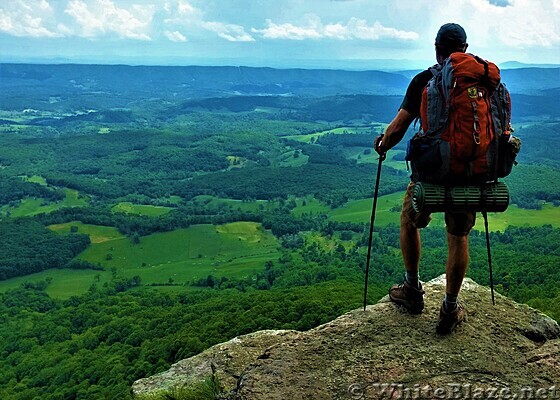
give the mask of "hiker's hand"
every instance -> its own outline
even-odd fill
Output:
[[[374,146],[375,151],[381,156],[384,156],[386,151],[383,147],[383,141],[384,135],[382,134],[375,139]]]

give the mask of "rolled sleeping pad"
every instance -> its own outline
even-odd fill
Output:
[[[502,182],[493,182],[480,185],[448,186],[422,182],[415,183],[412,201],[414,210],[417,212],[423,211],[432,212],[443,212],[447,211],[454,212],[476,211],[477,212],[485,211],[490,212],[503,212],[508,208],[509,202],[509,192],[506,184]]]

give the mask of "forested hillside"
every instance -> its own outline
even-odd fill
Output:
[[[127,398],[132,381],[165,370],[172,363],[232,337],[261,329],[308,329],[361,305],[371,203],[378,159],[371,145],[398,109],[409,73],[398,73],[260,69],[256,68],[151,67],[1,64],[0,69],[0,283],[0,397],[8,399],[78,399]],[[554,87],[546,87],[552,70],[520,69],[502,74],[510,80],[514,107],[513,124],[524,145],[513,172],[506,180],[512,197],[509,210],[499,215],[489,215],[496,290],[560,320],[560,156],[560,116]],[[383,166],[370,280],[370,303],[384,295],[391,284],[402,280],[398,222],[403,193],[408,181],[404,141],[389,153]],[[446,250],[442,215],[435,215],[433,223],[422,234],[421,279],[426,280],[443,273]],[[471,237],[471,260],[468,275],[481,284],[489,284],[485,242],[479,221]]]

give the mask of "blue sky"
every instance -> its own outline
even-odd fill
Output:
[[[402,67],[421,67],[434,62],[433,41],[438,28],[445,22],[460,23],[467,31],[470,51],[496,62],[515,60],[528,63],[560,63],[560,0],[315,0],[2,0],[0,4],[0,56],[3,61],[54,61],[145,64],[206,65],[251,65],[295,67],[324,66],[348,67],[394,65],[383,60],[394,59],[401,60]]]

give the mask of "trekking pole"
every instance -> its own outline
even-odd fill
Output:
[[[366,310],[367,300],[368,280],[370,263],[372,243],[372,239],[374,227],[375,216],[380,178],[382,163],[385,158],[385,153],[379,156],[379,161],[377,170],[376,183],[374,193],[370,226],[367,257],[365,276],[364,295],[364,299],[363,303],[364,311]]]
[[[490,283],[491,290],[492,304],[495,305],[494,289],[493,282],[492,260],[491,255],[490,243],[488,223],[487,212],[482,210],[482,214],[484,219],[485,231],[486,235],[487,253],[489,269]]]

